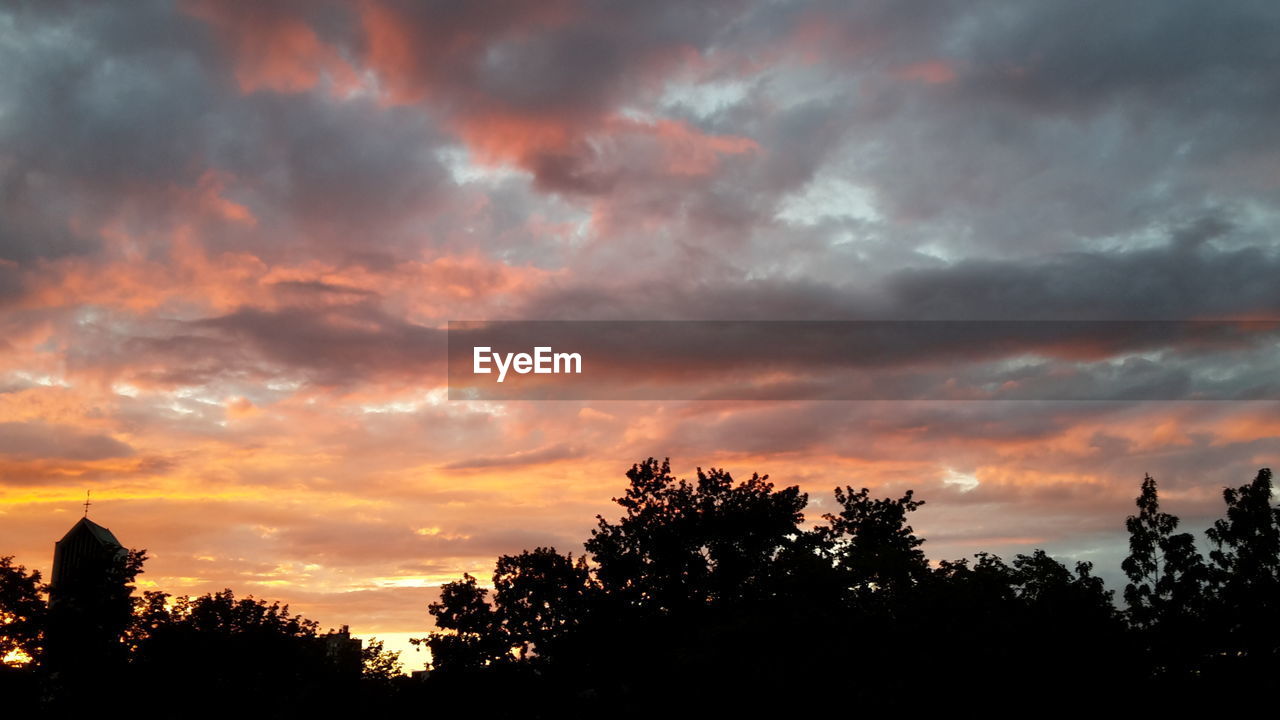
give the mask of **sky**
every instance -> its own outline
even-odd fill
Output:
[[[695,2],[164,2],[128,3],[6,2],[0,11],[0,553],[48,573],[53,543],[76,521],[91,490],[90,517],[149,555],[140,587],[187,595],[230,587],[399,648],[432,630],[426,605],[465,571],[487,580],[496,555],[547,545],[578,554],[598,513],[612,518],[631,463],[666,456],[682,477],[712,466],[808,491],[810,521],[831,510],[834,486],[870,487],[886,496],[911,488],[927,503],[912,520],[934,561],[990,550],[1008,557],[1042,547],[1066,561],[1087,560],[1118,591],[1128,515],[1145,472],[1157,478],[1165,509],[1199,532],[1222,512],[1221,490],[1278,461],[1280,406],[1250,393],[1280,362],[1267,339],[1228,359],[1210,349],[1079,338],[1056,354],[1005,343],[983,371],[1045,377],[1099,369],[1175,388],[1193,371],[1235,386],[1229,401],[1000,402],[978,401],[448,401],[444,348],[448,320],[1280,320],[1280,43],[1280,6],[1273,2]],[[946,379],[980,338],[957,338],[899,360]],[[713,386],[718,355],[753,351],[690,342],[679,349]]]

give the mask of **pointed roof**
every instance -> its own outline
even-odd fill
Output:
[[[90,520],[84,516],[66,533],[60,542],[65,542],[79,532],[88,532],[90,536],[105,546],[119,548],[123,546],[110,530]]]

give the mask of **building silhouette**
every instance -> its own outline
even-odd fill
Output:
[[[331,631],[320,637],[324,644],[325,653],[329,660],[338,667],[350,672],[359,673],[362,661],[361,657],[363,641],[350,635],[349,626],[343,625],[339,631]]]
[[[80,519],[55,545],[49,596],[49,603],[51,608],[62,599],[81,588],[99,587],[109,581],[111,572],[124,558],[127,552],[110,530],[90,520],[86,516]]]
[[[79,519],[55,545],[49,593],[49,612],[45,643],[45,663],[61,679],[97,677],[120,664],[125,648],[121,641],[132,615],[131,589],[128,585],[127,568],[129,553],[110,530],[88,519],[86,506],[86,517]]]

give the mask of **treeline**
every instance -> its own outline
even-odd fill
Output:
[[[95,568],[82,568],[73,582],[65,580],[55,588],[42,583],[40,573],[14,564],[11,557],[0,557],[0,656],[11,660],[0,668],[0,717],[60,717],[107,711],[123,713],[142,709],[152,717],[219,717],[234,713],[263,718],[324,717],[337,710],[353,712],[371,702],[381,702],[403,671],[396,655],[375,639],[363,646],[343,632],[321,633],[318,623],[290,612],[287,605],[234,594],[230,589],[195,597],[174,597],[156,590],[135,594],[134,583],[147,557],[144,550],[126,550]]]
[[[496,688],[523,687],[520,696],[549,715],[606,704],[613,714],[647,715],[675,708],[757,713],[762,709],[890,709],[939,705],[1049,707],[1079,695],[1149,709],[1276,687],[1280,662],[1280,511],[1271,505],[1272,474],[1263,468],[1248,485],[1224,490],[1225,516],[1206,531],[1208,557],[1202,555],[1192,534],[1178,532],[1179,519],[1160,510],[1155,479],[1143,479],[1135,513],[1125,521],[1131,537],[1123,611],[1087,561],[1069,567],[1040,550],[1006,560],[984,552],[971,559],[929,563],[908,520],[923,503],[909,491],[897,498],[873,498],[867,489],[837,488],[834,509],[809,528],[803,523],[808,497],[796,487],[776,488],[764,475],[736,483],[724,470],[699,471],[694,482],[673,477],[668,462],[651,459],[632,467],[619,521],[599,519],[579,558],[544,547],[498,558],[489,591],[470,576],[444,586],[441,599],[429,607],[440,631],[423,640],[433,651],[436,685],[457,700]]]
[[[806,524],[807,494],[756,475],[742,482],[715,468],[686,481],[673,476],[668,462],[649,459],[630,468],[618,520],[599,519],[580,556],[541,547],[497,558],[490,588],[468,575],[443,587],[440,600],[427,608],[439,630],[418,642],[431,648],[434,672],[425,683],[401,676],[395,657],[376,644],[356,652],[284,606],[222,592],[175,601],[162,593],[131,594],[144,554],[130,552],[105,587],[83,594],[102,606],[77,610],[77,626],[44,605],[39,575],[0,559],[0,653],[20,652],[32,661],[1,675],[0,697],[33,710],[101,706],[104,697],[145,708],[158,717],[225,714],[241,709],[253,717],[329,716],[337,712],[469,711],[483,717],[647,717],[655,714],[840,712],[986,706],[1027,710],[1088,702],[1146,709],[1242,697],[1275,689],[1280,663],[1280,510],[1272,506],[1272,472],[1263,468],[1248,485],[1224,489],[1225,513],[1198,541],[1160,508],[1155,479],[1143,479],[1135,513],[1125,521],[1130,537],[1122,610],[1086,561],[1069,567],[1041,550],[1005,559],[983,552],[969,559],[929,563],[909,518],[924,503],[908,491],[898,498],[875,498],[866,489],[836,488],[831,512]],[[58,648],[78,638],[79,653]]]

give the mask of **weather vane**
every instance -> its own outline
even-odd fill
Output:
[[[87,518],[89,507],[91,503],[90,500],[90,490],[86,490],[86,499],[84,503],[84,517]]]

